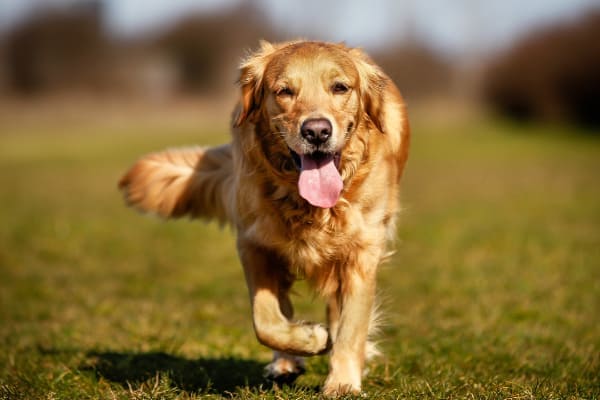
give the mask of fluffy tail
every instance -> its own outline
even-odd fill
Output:
[[[118,182],[127,204],[141,211],[153,213],[165,218],[175,218],[185,216],[196,218],[216,219],[221,223],[231,222],[233,205],[233,171],[231,145],[226,145],[210,148],[188,148],[168,150],[147,155],[137,161],[129,171]]]

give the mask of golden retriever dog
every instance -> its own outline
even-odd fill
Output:
[[[188,148],[163,151],[142,157],[118,183],[127,203],[139,210],[169,218],[189,216],[229,223],[237,232],[237,248],[244,271],[250,297],[254,330],[258,341],[274,350],[274,359],[265,369],[272,379],[290,380],[303,371],[302,357],[330,353],[329,372],[322,391],[327,397],[359,392],[365,360],[375,351],[367,336],[372,327],[377,267],[388,253],[387,244],[394,238],[400,179],[408,155],[409,126],[404,103],[397,88],[378,66],[360,50],[340,44],[304,41],[277,44],[262,42],[260,48],[243,62],[240,69],[240,101],[233,114],[231,143],[212,148]],[[295,321],[289,290],[297,277],[306,278],[327,303],[327,325]]]

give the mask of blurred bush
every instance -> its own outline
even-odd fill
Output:
[[[569,23],[551,26],[526,36],[503,54],[499,55],[491,64],[485,75],[483,89],[484,98],[491,107],[500,113],[515,119],[568,122],[589,127],[600,127],[600,12],[596,12]]]
[[[373,58],[399,87],[408,102],[418,101],[441,95],[448,95],[451,90],[455,72],[453,63],[448,62],[424,45],[416,41],[407,41],[372,54]]]

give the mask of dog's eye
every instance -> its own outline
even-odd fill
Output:
[[[345,84],[340,82],[338,82],[334,84],[331,89],[334,94],[343,94],[348,92],[349,91],[349,87]]]
[[[282,97],[288,96],[290,97],[294,95],[293,90],[288,87],[281,87],[283,88],[279,88],[276,92],[276,95]]]

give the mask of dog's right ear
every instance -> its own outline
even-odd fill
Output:
[[[249,56],[240,66],[240,76],[238,82],[241,89],[241,108],[235,120],[234,126],[238,127],[248,120],[255,123],[263,95],[262,84],[265,70],[271,55],[275,52],[276,48],[270,43],[265,41],[261,41],[259,50]]]

